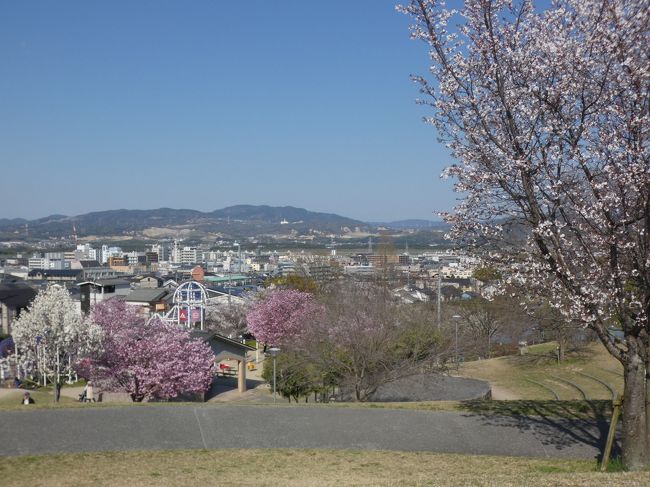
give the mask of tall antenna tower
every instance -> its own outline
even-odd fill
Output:
[[[369,237],[368,242],[368,250],[369,254],[372,254],[373,252],[372,241],[372,237]]]
[[[408,241],[406,238],[405,243],[405,255],[409,255]]]
[[[76,227],[74,222],[72,222],[73,235],[75,243],[76,246],[78,242],[78,239]]]

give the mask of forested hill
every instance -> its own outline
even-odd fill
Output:
[[[149,210],[128,210],[124,209],[95,212],[75,216],[53,215],[35,220],[15,219],[0,219],[0,236],[7,238],[11,236],[48,237],[61,237],[70,236],[75,230],[78,236],[96,235],[101,236],[134,234],[152,228],[167,228],[190,229],[199,232],[221,232],[240,235],[253,235],[268,232],[286,233],[294,230],[301,233],[312,230],[323,232],[341,232],[344,227],[350,230],[370,228],[368,224],[360,221],[334,214],[314,212],[305,209],[288,206],[281,207],[246,205],[237,205],[209,212],[202,212],[197,210],[164,208]]]

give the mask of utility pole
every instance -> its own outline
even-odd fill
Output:
[[[458,371],[459,367],[459,359],[458,338],[458,325],[459,321],[462,317],[459,315],[454,315],[452,318],[454,319],[455,327],[455,353],[456,371]]]
[[[437,284],[437,322],[438,328],[440,331],[441,327],[441,274],[442,270],[439,266]]]

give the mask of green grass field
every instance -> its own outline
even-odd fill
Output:
[[[0,409],[4,410],[8,410],[26,408],[21,403],[22,398],[25,391],[21,389],[4,389],[0,395]],[[47,408],[54,407],[53,402],[53,396],[51,390],[47,389],[42,389],[40,390],[30,390],[28,391],[36,403],[28,407],[32,408]],[[60,402],[58,407],[73,406],[79,402],[67,397],[61,397]]]
[[[594,461],[533,459],[506,457],[447,455],[417,452],[358,451],[354,450],[234,450],[142,451],[114,453],[70,454],[3,458],[0,464],[0,478],[5,486],[45,487],[92,486],[182,486],[193,485],[256,486],[302,486],[311,487],[342,486],[501,486],[565,486],[640,487],[650,485],[650,472],[634,473],[598,473]]]
[[[556,344],[552,342],[528,347],[528,354],[521,356],[517,355],[466,363],[460,368],[459,375],[489,381],[493,387],[494,399],[555,400],[555,393],[560,400],[612,400],[612,389],[620,393],[623,389],[622,367],[605,349],[600,343],[593,343],[583,349],[568,352],[566,360],[558,364],[555,353]]]

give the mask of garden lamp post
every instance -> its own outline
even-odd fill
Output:
[[[276,402],[276,358],[277,356],[280,351],[280,349],[276,347],[273,347],[268,349],[268,354],[272,357],[273,361],[273,400],[275,404]]]

